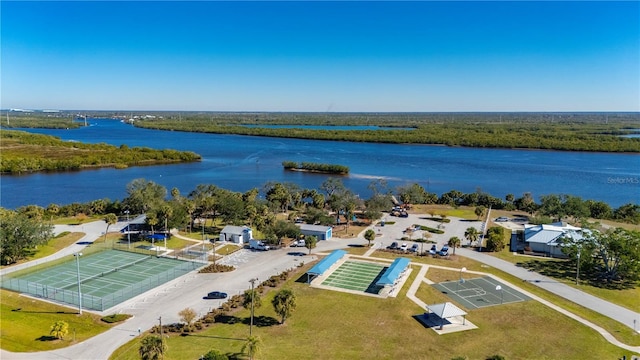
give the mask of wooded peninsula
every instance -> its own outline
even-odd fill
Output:
[[[615,152],[640,153],[640,138],[624,136],[640,133],[640,113],[635,112],[571,113],[562,112],[554,113],[343,113],[201,112],[147,112],[141,114],[107,111],[85,113],[81,118],[121,119],[137,127],[162,130],[321,140],[380,143],[423,144],[487,148],[533,149],[570,151]],[[54,115],[34,113],[8,115],[6,121],[0,122],[0,128],[24,127],[59,128],[83,126],[83,120],[68,112],[61,112]]]
[[[203,113],[199,114],[166,114],[161,118],[135,120],[133,124],[139,127],[164,130],[308,139],[359,142],[384,143],[425,144],[488,148],[516,148],[573,151],[622,152],[640,152],[640,138],[622,137],[637,132],[640,127],[640,113],[607,114],[603,113],[524,113],[504,114],[496,113],[460,114],[438,113],[399,114],[267,113]],[[328,129],[328,126],[378,126],[386,129]],[[269,127],[275,125],[322,126],[322,129],[295,127]]]
[[[0,151],[3,155],[0,159],[0,173],[17,174],[41,171],[68,171],[86,168],[108,167],[125,168],[129,166],[136,166],[201,161],[201,156],[195,153],[168,149],[158,150],[142,147],[115,146],[106,144],[88,144],[76,142],[64,141],[57,137],[12,130],[3,130],[0,134]]]

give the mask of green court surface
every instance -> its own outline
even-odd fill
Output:
[[[376,294],[380,291],[381,287],[375,284],[383,274],[387,267],[381,264],[377,264],[355,261],[346,261],[335,270],[323,281],[321,285]]]
[[[445,294],[458,303],[467,308],[470,309],[530,300],[529,297],[514,289],[490,277],[485,277],[446,282],[435,284],[432,286]]]
[[[82,295],[82,307],[101,311],[178,277],[202,265],[203,264],[150,255],[116,250],[106,250],[100,252],[82,256],[77,259],[72,256],[67,262],[33,272],[22,276],[18,275],[2,281],[2,287],[13,290],[52,300],[74,305],[78,305],[79,301],[78,292],[78,282]]]

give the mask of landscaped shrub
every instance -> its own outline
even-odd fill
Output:
[[[199,273],[212,273],[229,272],[235,270],[235,267],[229,265],[225,265],[216,263],[217,264],[211,264],[204,268],[199,271]]]
[[[124,321],[131,317],[131,315],[125,314],[110,314],[112,315],[108,315],[101,318],[102,321],[108,323],[115,323],[119,322]]]

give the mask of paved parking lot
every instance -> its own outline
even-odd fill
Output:
[[[409,248],[414,244],[419,244],[420,251],[427,251],[432,246],[428,243],[421,243],[409,240],[400,240],[404,237],[409,237],[412,239],[421,239],[424,230],[415,231],[411,234],[403,232],[408,228],[412,228],[415,224],[434,228],[438,228],[439,222],[427,219],[428,215],[422,214],[409,214],[406,218],[390,216],[383,217],[385,221],[385,226],[375,226],[375,230],[378,235],[376,238],[375,243],[384,248],[390,245],[394,241],[401,245],[406,242]],[[438,234],[430,233],[429,241],[435,242],[439,250],[448,242],[451,237],[458,237],[463,245],[469,244],[464,235],[467,228],[473,227],[479,230],[483,221],[468,220],[453,218],[449,218],[451,223],[442,223],[445,234]],[[389,225],[390,221],[395,223]]]

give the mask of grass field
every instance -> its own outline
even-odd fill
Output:
[[[578,287],[575,283],[575,270],[572,265],[568,270],[567,260],[550,258],[515,255],[507,249],[498,252],[486,253],[515,264],[520,263],[535,265],[541,274],[552,277],[557,280],[595,296],[637,312],[640,312],[640,287],[621,289],[605,288],[592,285],[587,279],[583,279]]]
[[[15,352],[52,350],[69,346],[83,341],[109,329],[112,326],[100,321],[100,317],[86,312],[80,317],[74,309],[32,299],[7,290],[0,290],[0,316],[3,325],[0,329],[0,342],[2,349]],[[52,340],[48,338],[51,325],[58,320],[66,321],[69,325],[69,334],[62,340]]]
[[[640,336],[630,328],[618,322],[593,311],[571,302],[544,290],[528,282],[522,282],[522,280],[509,274],[467,258],[460,256],[453,256],[448,259],[425,257],[412,257],[411,260],[415,262],[458,268],[466,267],[468,270],[484,272],[494,274],[507,281],[516,284],[520,287],[582,317],[602,327],[620,341],[630,345],[640,346]],[[451,280],[459,279],[459,271],[450,271],[434,269],[430,269],[427,276],[432,280],[437,282]],[[371,256],[392,259],[396,257],[394,254],[377,251]],[[477,275],[469,274],[463,274],[463,277],[468,278],[474,277]],[[431,278],[440,271],[441,273],[441,278]]]
[[[471,311],[467,318],[480,327],[476,330],[439,336],[423,326],[411,317],[425,312],[406,297],[406,288],[395,298],[382,299],[312,288],[305,284],[289,281],[285,286],[293,290],[297,297],[298,307],[284,325],[271,325],[277,317],[271,306],[263,306],[254,313],[267,325],[254,328],[254,334],[262,338],[262,351],[255,359],[317,359],[319,355],[327,359],[450,359],[456,356],[466,356],[471,359],[481,359],[499,353],[507,359],[565,359],[588,358],[616,359],[630,354],[608,343],[596,332],[536,302],[513,303]],[[185,336],[172,335],[168,340],[168,352],[164,359],[196,359],[211,349],[234,353],[239,352],[243,343],[240,339],[248,336],[248,325],[242,321],[249,316],[249,311],[242,310],[234,315],[241,321],[230,323],[218,323],[197,334]],[[135,339],[114,353],[110,359],[138,359],[139,339]],[[429,304],[443,298],[438,291],[425,284],[419,288],[418,296]],[[274,293],[270,292],[262,302],[268,305]],[[409,278],[409,283],[415,279],[415,270]]]

